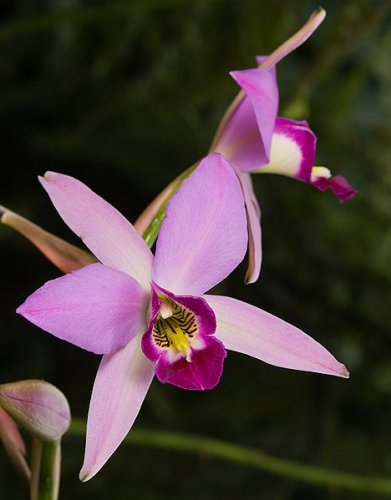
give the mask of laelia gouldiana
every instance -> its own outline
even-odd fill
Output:
[[[83,241],[100,262],[91,264],[47,283],[30,296],[18,309],[18,313],[55,336],[92,352],[104,355],[97,373],[89,408],[85,458],[80,478],[87,480],[97,473],[131,429],[155,373],[159,380],[189,389],[212,389],[220,380],[227,349],[240,352],[280,367],[347,377],[349,372],[325,348],[297,328],[258,308],[229,297],[204,294],[231,273],[244,257],[247,245],[246,217],[241,186],[233,169],[220,154],[210,154],[181,186],[168,205],[157,243],[155,257],[132,225],[114,208],[79,181],[66,175],[47,173],[41,182],[62,218]]]

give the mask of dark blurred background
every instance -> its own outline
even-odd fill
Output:
[[[331,350],[351,371],[350,381],[276,368],[237,354],[230,354],[219,387],[208,393],[191,393],[154,382],[135,426],[203,434],[262,449],[269,454],[362,475],[391,475],[391,320],[389,298],[391,274],[391,63],[391,5],[389,0],[324,1],[329,16],[311,40],[277,66],[281,97],[280,113],[292,118],[307,119],[318,136],[317,163],[346,176],[360,194],[342,206],[334,196],[285,177],[253,176],[262,209],[264,260],[260,282],[250,286],[243,285],[244,264],[218,290],[254,304],[298,325]],[[1,203],[74,243],[79,242],[57,216],[35,177],[49,169],[76,176],[118,207],[132,222],[160,189],[206,152],[220,118],[238,90],[227,71],[254,66],[254,55],[270,52],[303,23],[319,3],[309,0],[261,2],[257,0],[133,0],[124,3],[80,0],[2,0],[1,5],[0,43]],[[62,499],[259,499],[329,499],[383,498],[379,496],[315,487],[213,459],[123,445],[94,480],[82,485],[78,479],[85,444],[81,438],[67,436],[64,441]],[[27,295],[59,272],[19,235],[0,226],[2,268],[1,339],[0,361],[2,382],[41,377],[63,389],[76,416],[86,417],[91,388],[99,358],[52,338],[17,316],[14,311]],[[13,472],[0,448],[0,498],[22,498]]]

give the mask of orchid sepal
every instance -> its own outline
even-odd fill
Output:
[[[58,268],[65,273],[75,270],[98,260],[91,254],[71,244],[47,231],[23,217],[0,205],[0,222],[12,228],[17,231],[31,242],[35,246]]]
[[[204,297],[216,315],[217,321],[216,337],[221,340],[227,349],[249,355],[275,366],[297,370],[326,374],[348,379],[349,373],[344,365],[339,362],[319,343],[299,329],[275,316],[249,304],[230,297],[208,295],[204,295]]]
[[[44,177],[39,177],[42,186],[46,191],[59,214],[66,223],[83,241],[100,262],[105,265],[131,275],[145,290],[149,290],[149,284],[150,274],[153,258],[152,254],[140,235],[131,223],[111,205],[97,195],[83,183],[70,176],[47,171]]]
[[[91,397],[88,414],[86,436],[86,445],[83,465],[79,477],[83,482],[92,478],[103,466],[121,443],[131,428],[139,412],[154,376],[154,364],[146,358],[141,349],[141,336],[136,336],[126,346],[113,354],[103,356],[96,375]]]

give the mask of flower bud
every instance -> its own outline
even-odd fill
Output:
[[[46,441],[56,441],[66,432],[69,427],[71,419],[69,404],[61,391],[54,386],[42,380],[26,380],[22,381],[0,385],[0,406],[4,409],[24,428],[35,436]]]

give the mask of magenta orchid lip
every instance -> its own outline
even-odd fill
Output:
[[[142,340],[142,349],[147,358],[156,363],[155,372],[159,381],[163,383],[169,383],[185,389],[194,390],[213,389],[218,383],[222,373],[226,351],[222,343],[214,335],[216,328],[216,316],[204,298],[192,296],[179,296],[161,288],[156,283],[152,283],[152,317]]]

